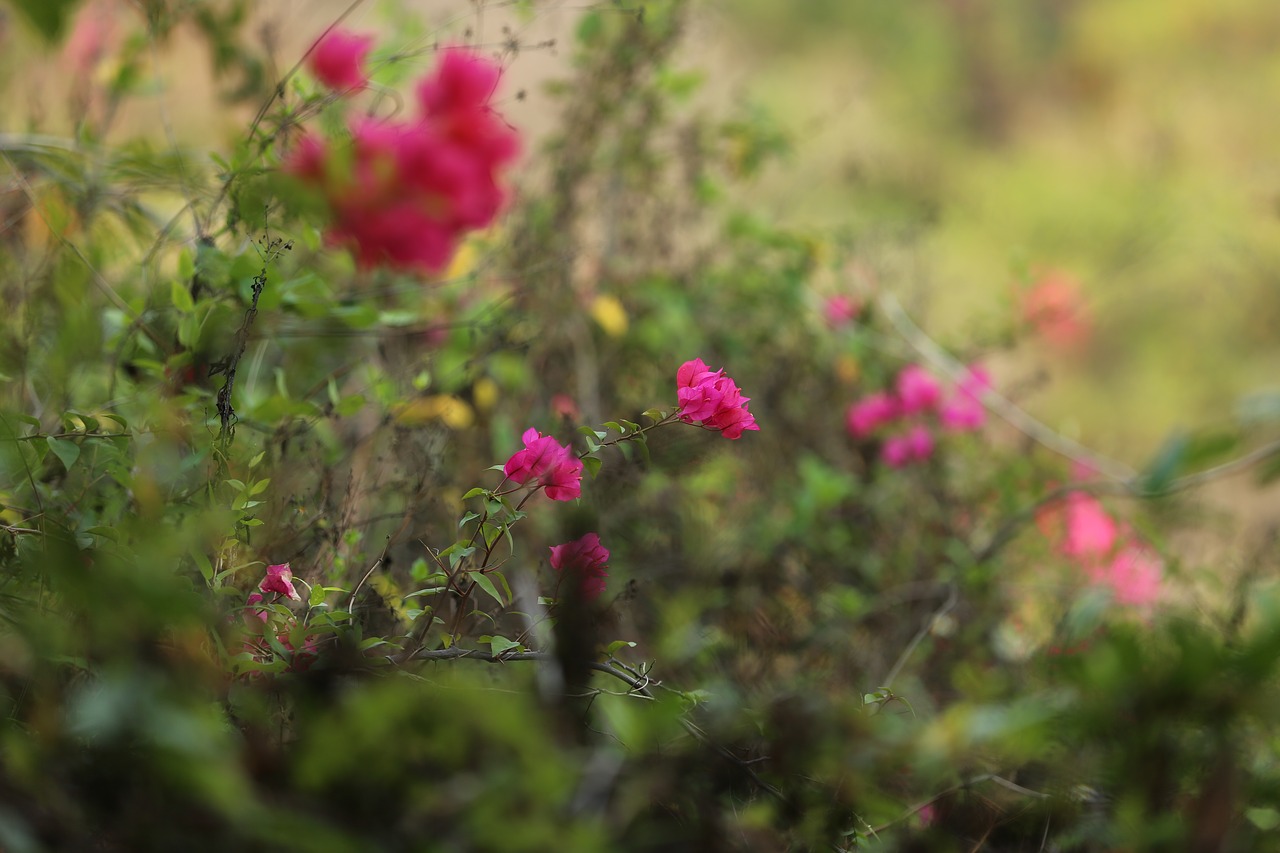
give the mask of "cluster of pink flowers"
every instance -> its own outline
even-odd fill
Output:
[[[700,358],[682,364],[677,373],[677,398],[680,410],[680,419],[686,423],[700,422],[704,427],[719,430],[725,438],[738,439],[745,430],[759,431],[759,427],[747,407],[750,398],[743,397],[736,383],[721,370],[711,371]]]
[[[1059,552],[1081,567],[1091,584],[1110,588],[1116,602],[1124,605],[1141,606],[1151,604],[1159,598],[1164,566],[1157,555],[1126,526],[1119,523],[1109,514],[1098,499],[1086,493],[1076,492],[1069,495],[1064,505],[1043,515],[1040,520],[1042,529],[1051,535],[1057,534]]]
[[[579,539],[550,548],[551,556],[550,561],[553,568],[561,573],[562,578],[566,576],[577,579],[579,594],[584,601],[595,601],[605,590],[610,553],[601,543],[598,534],[592,532]]]
[[[866,438],[889,426],[896,429],[885,437],[881,449],[881,459],[891,467],[901,467],[928,459],[936,446],[932,426],[947,432],[977,431],[985,422],[986,414],[980,399],[982,392],[991,385],[989,377],[981,367],[972,366],[950,396],[944,396],[942,384],[922,366],[913,364],[906,367],[898,375],[892,391],[874,392],[853,403],[847,411],[846,423],[849,433],[856,439]]]
[[[419,117],[405,121],[381,121],[366,117],[354,118],[349,125],[350,139],[337,143],[309,135],[302,137],[285,163],[285,170],[322,192],[334,217],[326,238],[332,243],[350,247],[360,265],[439,271],[452,257],[459,241],[469,231],[487,226],[494,220],[505,198],[497,174],[518,155],[518,137],[488,105],[502,72],[497,65],[457,47],[444,50],[434,71],[420,82],[415,93]],[[356,89],[368,84],[363,62],[373,40],[336,29],[317,43],[309,57],[309,68],[321,82],[337,90]]]
[[[583,464],[568,446],[561,445],[550,435],[541,435],[535,428],[530,428],[521,436],[525,447],[511,456],[504,466],[504,475],[513,482],[523,485],[532,482],[538,487],[544,487],[548,497],[553,500],[566,501],[580,497]]]

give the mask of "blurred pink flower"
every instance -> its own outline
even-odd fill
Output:
[[[266,575],[259,585],[259,589],[263,592],[273,592],[299,602],[301,599],[293,584],[293,576],[288,563],[268,566]]]
[[[703,426],[721,431],[724,437],[737,440],[745,431],[758,431],[759,427],[747,407],[750,398],[743,397],[736,383],[721,370],[711,371],[701,359],[694,359],[681,365],[677,373],[677,398],[680,409],[680,419],[686,423],[702,422]]]
[[[253,607],[253,605],[265,602],[265,597],[260,593],[256,592],[250,594],[246,602],[246,607]],[[251,612],[252,616],[257,618],[264,623],[268,622],[269,616],[268,611],[262,607],[256,607]]]
[[[593,532],[571,542],[551,547],[551,556],[550,561],[553,568],[565,575],[573,576],[579,578],[579,591],[584,601],[593,601],[605,591],[610,552],[602,546],[598,534]]]
[[[1072,349],[1084,344],[1091,335],[1092,322],[1078,283],[1065,273],[1054,271],[1044,275],[1023,295],[1021,308],[1023,320],[1047,343],[1060,349]]]
[[[861,310],[861,305],[849,295],[837,294],[827,298],[823,305],[823,315],[828,326],[833,329],[839,328],[849,323],[857,317]]]
[[[1108,563],[1096,565],[1088,571],[1093,582],[1111,587],[1117,603],[1124,605],[1141,606],[1152,604],[1158,599],[1161,587],[1163,567],[1162,563],[1149,549],[1139,545],[1125,545]]]
[[[849,407],[846,417],[847,428],[853,437],[862,439],[883,425],[897,418],[900,413],[898,403],[886,392],[875,392],[854,403]]]
[[[550,404],[551,409],[564,420],[572,422],[576,422],[581,420],[581,413],[575,401],[571,396],[564,394],[556,394],[551,397]]]
[[[74,24],[62,48],[62,56],[76,77],[84,78],[89,76],[93,70],[115,46],[117,39],[117,17],[123,10],[113,10],[111,0],[93,0],[84,5],[75,16]]]
[[[340,29],[333,29],[322,35],[312,48],[307,58],[307,67],[320,82],[332,90],[339,91],[365,87],[369,81],[363,66],[367,55],[373,45],[374,37],[370,35],[361,35]]]
[[[986,421],[986,411],[980,399],[981,393],[992,385],[989,375],[982,367],[974,365],[970,367],[965,377],[957,386],[953,395],[941,408],[939,418],[944,429],[953,432],[962,432],[980,429]]]
[[[1077,558],[1101,558],[1110,553],[1115,546],[1118,532],[1117,524],[1095,497],[1081,492],[1075,492],[1068,496],[1063,512],[1065,532],[1060,548],[1064,555]]]
[[[535,428],[529,428],[523,435],[524,449],[516,452],[504,466],[504,474],[515,483],[524,485],[535,479],[540,486],[545,486],[547,496],[553,500],[571,500],[579,497],[581,492],[582,461],[574,455],[569,447],[561,445],[551,436],[543,436]]]
[[[904,414],[912,414],[934,408],[939,403],[941,396],[941,385],[929,372],[919,365],[913,364],[904,368],[897,377],[896,390],[901,409]]]
[[[926,460],[932,454],[934,447],[934,439],[926,427],[917,423],[907,433],[886,438],[881,450],[881,459],[889,466],[895,468],[904,467],[909,464]]]

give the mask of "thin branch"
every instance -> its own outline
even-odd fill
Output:
[[[884,831],[914,815],[945,797],[984,782],[992,782],[1014,792],[1027,797],[1040,800],[1049,799],[1050,795],[1023,787],[996,774],[991,773],[980,775],[953,785],[939,792],[928,799],[914,805],[895,818],[875,827],[868,827],[869,833],[874,835]]]
[[[900,655],[880,686],[887,688],[891,687],[893,682],[901,672],[920,643],[938,621],[955,607],[959,599],[958,587],[954,584],[950,584],[950,591],[946,600],[924,622],[914,637]]]

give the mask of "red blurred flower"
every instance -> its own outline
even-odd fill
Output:
[[[598,534],[593,532],[571,542],[551,547],[551,566],[564,575],[578,578],[580,595],[586,601],[593,601],[605,591],[610,552],[602,546]]]
[[[1021,308],[1023,320],[1047,343],[1060,349],[1073,349],[1085,343],[1091,335],[1092,321],[1079,285],[1075,280],[1064,273],[1055,271],[1042,276],[1023,296]]]

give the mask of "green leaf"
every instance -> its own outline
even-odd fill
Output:
[[[446,591],[449,588],[445,586],[436,586],[417,590],[403,596],[404,601],[415,597],[435,594]]]
[[[48,436],[46,440],[48,447],[61,461],[68,472],[78,459],[80,454],[80,449],[79,445],[71,441]]]
[[[513,596],[512,591],[506,578],[502,572],[494,571],[489,573],[492,577],[497,578],[501,585],[505,594],[507,601],[513,601]]]
[[[582,459],[584,467],[593,479],[595,478],[602,465],[602,460],[597,457],[591,456],[587,456]]]
[[[635,647],[636,643],[632,641],[618,640],[609,644],[606,648],[604,653],[607,658],[613,656],[615,652],[624,647]]]
[[[1139,479],[1139,491],[1147,495],[1158,495],[1166,491],[1182,467],[1191,442],[1186,433],[1176,432],[1166,440]]]
[[[244,492],[246,488],[245,484],[241,481],[237,479],[229,479],[225,482],[238,492]]]
[[[590,11],[581,18],[576,31],[576,39],[584,45],[588,45],[598,40],[604,31],[604,20],[602,14],[598,11]]]
[[[193,552],[192,556],[206,582],[212,581],[214,574],[214,569],[207,555],[202,552]]]
[[[265,491],[269,486],[271,481],[270,477],[256,482],[248,487],[247,495],[258,495]]]
[[[462,500],[470,499],[470,498],[489,494],[489,490],[479,487],[475,487],[466,492],[463,496]]]
[[[87,529],[83,532],[102,537],[114,542],[118,541],[118,533],[114,528],[103,526],[98,526]]]
[[[349,417],[355,414],[364,408],[367,402],[365,396],[361,394],[354,394],[343,398],[335,405],[334,412],[341,417]]]
[[[171,302],[175,309],[184,314],[192,312],[195,308],[195,304],[190,292],[186,286],[178,281],[171,281]]]
[[[46,41],[52,43],[60,37],[68,15],[79,0],[12,0],[17,10],[31,22]]]
[[[487,575],[477,572],[471,575],[476,584],[480,587],[500,604],[505,606],[506,602],[501,597],[491,579]]]
[[[324,603],[326,596],[326,592],[324,586],[316,585],[311,588],[308,602],[310,607],[317,607]]]
[[[519,643],[500,636],[494,636],[489,639],[492,654],[497,655],[510,650],[523,651],[523,646]]]
[[[1268,832],[1280,825],[1280,812],[1270,807],[1258,807],[1245,809],[1245,817],[1261,831]]]

